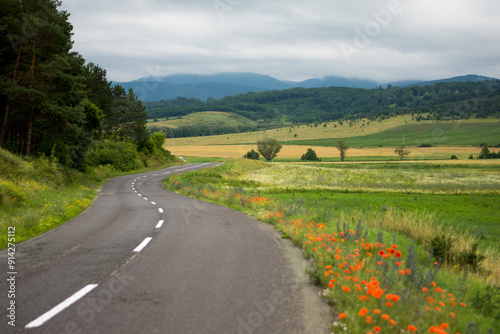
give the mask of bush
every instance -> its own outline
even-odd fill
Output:
[[[150,135],[149,140],[154,146],[155,148],[160,150],[162,149],[166,139],[166,136],[164,132],[155,132]]]
[[[95,167],[109,165],[119,171],[130,171],[139,167],[138,155],[137,150],[134,144],[126,142],[117,142],[108,141],[104,142],[95,142],[86,153],[85,159],[85,163],[89,166]]]
[[[439,235],[431,239],[430,244],[433,255],[436,259],[436,260],[440,260],[444,263],[449,264],[453,263],[452,258],[453,254],[451,253],[451,249],[455,240],[451,237],[443,235]]]
[[[309,148],[306,153],[302,155],[301,160],[310,161],[321,161],[321,159],[317,157],[317,155],[315,151],[313,149]]]
[[[417,147],[423,148],[430,147],[434,147],[434,145],[429,143],[423,143]]]
[[[260,154],[254,150],[252,149],[251,151],[247,152],[244,156],[245,159],[259,160],[260,156]]]
[[[451,158],[451,160],[458,160],[458,157],[456,155],[452,155]]]

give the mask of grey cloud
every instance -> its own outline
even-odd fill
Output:
[[[300,0],[198,0],[194,1],[122,0],[65,0],[62,7],[72,13],[70,20],[75,28],[75,49],[88,59],[108,69],[109,78],[117,81],[129,80],[148,75],[148,69],[157,68],[163,75],[182,72],[193,73],[212,73],[224,71],[252,71],[272,75],[282,79],[305,79],[311,77],[331,75],[366,78],[378,81],[406,79],[427,79],[471,73],[500,77],[500,46],[497,42],[497,32],[500,28],[500,9],[496,0],[441,0],[437,2],[433,0],[353,0],[349,1],[315,0],[306,1]],[[348,62],[340,46],[354,46],[359,32],[371,27],[376,29],[376,23],[380,31],[372,30],[368,45],[357,49]],[[403,11],[384,17],[392,1],[397,1]]]

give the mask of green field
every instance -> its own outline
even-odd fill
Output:
[[[257,126],[257,122],[236,114],[223,112],[207,111],[209,112],[203,112],[193,113],[186,116],[178,117],[172,119],[155,122],[149,119],[148,127],[156,126],[157,127],[166,127],[175,128],[183,126],[192,126],[196,125],[207,126],[223,126],[228,127],[249,126],[253,127]]]
[[[477,146],[483,143],[491,145],[500,145],[500,122],[476,123],[469,123],[465,122],[426,124],[410,124],[400,126],[377,133],[359,136],[339,138],[330,138],[294,141],[293,145],[320,146],[336,146],[337,140],[342,139],[346,141],[350,147],[380,147],[404,145],[410,147],[425,144],[430,144],[434,146],[471,145]]]

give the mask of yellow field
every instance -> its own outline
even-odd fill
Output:
[[[174,155],[186,157],[216,157],[218,158],[241,157],[252,149],[257,150],[256,145],[220,145],[198,146],[179,146],[166,146]],[[437,159],[448,160],[454,162],[459,162],[463,163],[471,154],[478,155],[481,149],[476,147],[431,147],[427,148],[410,148],[411,155],[405,160]],[[390,157],[395,158],[394,148],[380,148],[358,149],[353,148],[347,151],[346,162],[351,157]],[[281,151],[278,155],[278,158],[293,159],[299,159],[307,150],[309,146],[289,145],[284,145]],[[328,147],[312,146],[319,158],[339,157],[339,152],[336,148]],[[452,154],[457,156],[460,160],[449,160]],[[480,160],[467,160],[467,163],[477,162]]]

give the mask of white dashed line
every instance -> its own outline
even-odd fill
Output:
[[[97,284],[91,284],[86,286],[62,302],[53,308],[36,319],[27,324],[24,328],[34,328],[39,327],[65,309],[83,297],[88,293],[98,286]]]
[[[158,209],[160,213],[163,213],[164,212],[162,208],[160,208]]]
[[[145,246],[153,239],[150,237],[148,237],[144,239],[133,251],[135,252],[139,252],[145,248],[143,247],[147,247]]]
[[[160,228],[161,228],[164,222],[164,220],[159,220],[159,221],[156,226],[155,228],[159,229]]]
[[[152,201],[151,200],[151,204],[156,205],[156,202]]]
[[[142,197],[142,195],[140,194],[137,195],[140,197]]]

